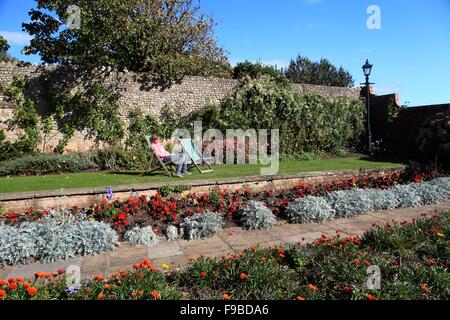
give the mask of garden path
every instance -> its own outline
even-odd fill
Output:
[[[70,266],[80,267],[81,276],[102,274],[107,275],[122,269],[130,268],[134,264],[145,258],[150,259],[155,266],[162,270],[162,264],[168,264],[172,268],[180,267],[188,263],[191,259],[197,258],[202,255],[206,255],[210,257],[225,255],[253,246],[268,247],[289,243],[308,242],[312,242],[323,234],[330,235],[340,232],[342,236],[359,235],[370,229],[373,223],[384,224],[393,220],[398,222],[409,221],[422,215],[432,215],[435,211],[450,210],[450,201],[417,208],[406,208],[375,212],[348,219],[336,219],[323,223],[299,224],[289,224],[283,221],[269,230],[262,230],[250,231],[239,228],[231,228],[223,230],[211,238],[192,241],[181,240],[171,241],[161,240],[158,245],[151,247],[133,247],[124,242],[116,251],[90,256],[73,258],[68,260],[49,264],[35,263],[27,265],[0,268],[0,279],[19,276],[33,278],[36,272],[53,272],[61,268],[66,269]]]

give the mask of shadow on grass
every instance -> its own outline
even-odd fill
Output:
[[[380,162],[378,163],[384,162],[388,162],[402,164],[406,165],[409,163],[410,159],[404,157],[394,156],[385,156],[381,155],[373,156],[366,155],[361,157],[358,159],[362,161],[373,162]]]

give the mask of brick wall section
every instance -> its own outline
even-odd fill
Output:
[[[180,83],[176,83],[164,90],[158,87],[144,88],[141,82],[136,80],[144,75],[130,72],[117,72],[110,70],[103,81],[107,84],[114,81],[120,88],[120,95],[119,104],[121,117],[126,123],[128,111],[133,108],[138,107],[146,114],[152,114],[158,118],[162,108],[166,105],[174,106],[185,114],[209,104],[217,104],[238,85],[237,80],[220,78],[186,77]],[[0,62],[0,86],[6,87],[10,85],[14,76],[28,75],[33,78],[39,75],[38,65],[26,64],[21,64],[14,62]],[[303,84],[295,84],[294,86],[300,93],[314,92],[329,98],[341,96],[359,98],[359,89],[319,86]],[[8,140],[18,139],[18,132],[6,131],[7,121],[11,118],[14,106],[6,101],[0,95],[0,130],[4,129]],[[75,137],[70,141],[65,150],[69,152],[86,150],[93,147],[93,141],[85,141],[81,133],[77,133]],[[47,144],[47,151],[52,150],[62,136],[55,129],[50,140]],[[32,88],[33,91],[38,92],[38,88]]]

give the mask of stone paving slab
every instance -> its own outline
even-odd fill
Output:
[[[129,269],[134,264],[145,258],[149,258],[157,268],[161,269],[161,264],[168,264],[173,268],[183,267],[191,260],[205,255],[211,257],[232,254],[252,246],[267,247],[272,247],[288,243],[297,243],[302,241],[311,242],[318,238],[323,234],[330,236],[340,231],[341,236],[360,235],[371,228],[372,223],[384,224],[393,220],[400,222],[420,218],[422,214],[431,215],[437,210],[450,210],[450,201],[418,208],[407,208],[375,212],[348,219],[335,219],[324,223],[302,224],[291,224],[281,221],[271,229],[249,231],[237,227],[223,230],[213,237],[201,240],[189,241],[179,239],[174,241],[161,240],[158,245],[151,247],[140,246],[134,247],[125,242],[115,251],[92,256],[81,257],[50,264],[36,263],[13,267],[0,267],[0,279],[15,276],[34,277],[34,273],[39,271],[50,272],[73,265],[80,266],[82,276],[101,274],[108,274],[123,269]]]

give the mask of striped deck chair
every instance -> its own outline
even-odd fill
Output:
[[[183,149],[186,153],[192,162],[192,165],[196,167],[200,173],[212,172],[214,170],[213,169],[207,161],[208,161],[214,158],[210,157],[212,158],[203,157],[200,151],[191,139],[178,139]],[[205,165],[209,168],[206,170],[202,170],[199,165]]]
[[[151,135],[146,135],[145,138],[147,142],[149,151],[151,155],[148,165],[147,171],[143,173],[150,173],[160,169],[163,169],[169,177],[172,177],[172,173],[168,170],[168,166],[172,166],[175,164],[172,162],[168,162],[164,163],[162,159],[157,155],[156,155],[151,147]],[[159,164],[160,165],[153,165],[154,159],[155,158],[156,158]]]

